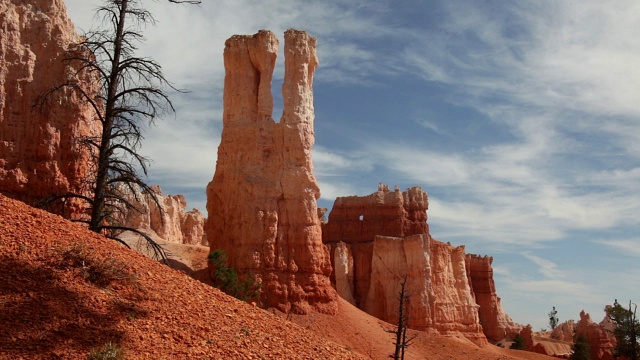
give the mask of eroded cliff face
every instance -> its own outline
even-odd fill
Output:
[[[349,245],[354,270],[353,275],[353,294],[357,306],[362,307],[361,301],[367,297],[369,291],[373,250],[373,242],[376,236],[389,236],[402,238],[406,236],[429,233],[427,218],[428,199],[427,195],[419,186],[411,188],[402,193],[397,187],[392,192],[386,184],[379,184],[377,192],[367,196],[353,196],[337,198],[328,217],[328,222],[322,225],[322,233],[323,241],[330,246],[333,254],[337,242],[343,242]],[[342,266],[334,263],[334,267]]]
[[[482,304],[477,303],[471,281],[474,276],[479,280],[479,289],[485,288],[492,296],[482,296],[483,301],[490,310],[485,313],[496,320],[487,325],[488,333],[504,333],[510,319],[502,312],[492,279],[477,276],[479,272],[470,277],[464,246],[457,247],[437,241],[430,236],[427,222],[428,196],[420,187],[414,187],[402,192],[396,187],[392,192],[385,184],[380,184],[377,192],[367,196],[350,196],[336,199],[327,224],[323,224],[323,241],[332,247],[335,274],[331,277],[341,297],[352,297],[358,307],[379,318],[393,323],[397,322],[397,297],[402,277],[408,275],[407,293],[412,294],[409,300],[410,327],[418,329],[432,328],[449,335],[460,334],[479,344],[487,343],[480,321],[479,310]],[[484,277],[492,275],[492,271],[484,273]],[[489,329],[495,323],[498,329]]]
[[[21,0],[7,0],[0,3],[0,192],[31,205],[48,196],[68,192],[83,193],[86,189],[84,183],[88,173],[88,152],[78,144],[77,139],[98,133],[96,122],[92,122],[93,111],[76,94],[69,92],[60,92],[54,95],[43,110],[33,108],[36,99],[54,87],[63,83],[75,75],[75,69],[63,63],[68,46],[80,40],[66,13],[66,9],[62,0],[35,0],[26,2]],[[82,212],[80,203],[73,203],[65,210],[73,214]],[[87,84],[90,79],[79,79]]]
[[[615,343],[615,338],[613,334],[613,330],[615,326],[608,317],[605,317],[600,324],[594,322],[588,314],[583,311],[580,314],[580,319],[576,324],[576,334],[582,334],[587,338],[591,352],[591,359],[598,360],[614,360],[613,356]]]
[[[160,187],[156,185],[150,188],[155,192],[160,208],[150,195],[138,190],[134,193],[120,185],[119,190],[125,197],[137,210],[131,209],[120,220],[125,226],[140,230],[160,238],[168,242],[195,245],[208,245],[204,230],[205,217],[197,208],[186,212],[186,201],[183,195],[164,195]]]
[[[466,275],[464,246],[454,247],[433,239],[426,233],[402,238],[377,236],[374,240],[373,249],[371,280],[368,294],[362,305],[366,312],[391,323],[397,323],[398,295],[402,278],[407,275],[406,293],[410,294],[408,301],[409,327],[421,330],[433,328],[446,335],[455,335],[460,334],[480,345],[487,344],[478,317],[478,306],[475,301]]]
[[[576,324],[574,320],[569,320],[558,325],[552,330],[551,334],[551,338],[554,339],[561,340],[559,341],[573,342],[574,336],[575,334]]]
[[[234,36],[226,41],[224,54],[225,72],[223,128],[215,175],[207,188],[207,208],[210,215],[206,225],[206,232],[210,248],[224,250],[228,255],[230,264],[242,274],[253,272],[262,282],[262,302],[269,307],[276,307],[285,312],[306,313],[312,309],[327,313],[337,313],[337,295],[330,282],[331,265],[328,249],[322,243],[321,229],[316,200],[320,193],[313,171],[311,149],[314,143],[313,121],[314,117],[312,84],[314,71],[318,63],[316,55],[316,40],[303,31],[288,30],[285,34],[285,77],[282,89],[284,102],[282,119],[278,124],[272,119],[273,103],[271,83],[278,45],[275,35],[268,31],[262,31],[252,36]]]
[[[488,256],[480,256],[472,254],[467,254],[465,260],[467,274],[472,287],[476,302],[479,306],[479,317],[485,334],[489,340],[496,342],[500,341],[507,337],[512,338],[523,329],[521,325],[515,323],[503,310],[500,303],[500,299],[497,295],[495,285],[492,266],[493,258]]]
[[[336,239],[342,239],[348,244],[370,242],[377,236],[386,236],[403,237],[411,235],[429,233],[427,221],[428,198],[426,193],[418,186],[410,188],[403,193],[396,187],[392,192],[386,184],[379,184],[377,192],[367,196],[356,196],[340,197],[335,200],[332,210],[329,215],[328,222],[323,228],[323,241],[332,242]]]

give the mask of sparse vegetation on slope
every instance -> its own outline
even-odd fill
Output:
[[[256,282],[255,276],[250,271],[245,280],[240,280],[235,270],[227,265],[227,254],[223,250],[217,249],[208,254],[209,265],[211,265],[210,272],[211,280],[214,286],[220,289],[226,293],[240,300],[249,302],[250,301],[257,300],[260,296],[260,284]]]

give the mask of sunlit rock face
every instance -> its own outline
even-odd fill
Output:
[[[98,133],[97,122],[91,122],[94,113],[85,101],[71,91],[61,91],[51,97],[44,108],[33,108],[37,98],[57,86],[76,76],[76,69],[63,62],[69,45],[80,41],[73,24],[68,17],[63,0],[36,0],[27,2],[20,0],[5,0],[0,3],[0,193],[32,205],[44,198],[69,192],[86,193],[88,176],[91,170],[88,164],[89,154],[79,143],[80,138]],[[80,203],[71,201],[65,208],[55,209],[71,216],[84,212]],[[79,81],[89,84],[89,79],[80,77]]]
[[[328,222],[322,226],[323,241],[334,249],[335,243],[343,242],[349,245],[353,263],[353,294],[357,304],[368,295],[370,285],[371,267],[371,262],[373,251],[373,241],[376,236],[383,236],[402,237],[418,234],[428,234],[427,214],[428,202],[427,194],[419,187],[414,187],[402,192],[397,188],[390,192],[388,185],[379,184],[378,191],[367,196],[356,196],[340,197],[336,199],[328,218]]]
[[[400,290],[400,282],[403,276],[407,275],[406,293],[410,294],[408,304],[409,324],[411,328],[423,330],[433,328],[446,335],[455,335],[460,334],[480,345],[487,343],[479,321],[478,310],[466,273],[464,246],[455,247],[438,241],[425,234],[421,234],[400,238],[379,236],[374,239],[371,277],[368,295],[363,302],[363,310],[385,321],[397,323],[398,294]]]
[[[208,245],[204,231],[205,216],[196,208],[185,212],[187,204],[183,195],[164,195],[160,187],[156,185],[150,188],[155,193],[158,203],[156,203],[150,195],[137,189],[133,192],[123,186],[119,186],[118,190],[133,207],[119,219],[124,226],[143,231],[149,234],[154,235],[168,242],[193,245]]]
[[[614,360],[613,356],[615,343],[615,339],[613,332],[615,325],[608,317],[605,317],[601,323],[595,323],[587,312],[586,314],[583,309],[580,314],[580,319],[576,324],[576,334],[583,334],[586,338],[589,344],[591,353],[591,359],[602,360]]]
[[[339,295],[346,298],[352,297],[358,307],[379,318],[393,323],[397,323],[398,294],[402,278],[407,275],[407,293],[411,295],[409,299],[409,326],[416,329],[433,328],[446,335],[462,335],[478,344],[486,344],[487,340],[480,325],[479,306],[476,302],[466,266],[466,257],[464,246],[453,246],[437,241],[430,236],[427,222],[428,196],[420,187],[414,187],[402,192],[396,188],[392,191],[385,184],[380,184],[377,192],[367,196],[350,196],[336,199],[328,221],[323,227],[323,241],[331,246],[335,272],[333,276]]]
[[[320,193],[313,171],[311,152],[314,141],[313,75],[318,63],[316,55],[316,39],[302,31],[288,30],[285,34],[285,75],[282,91],[284,101],[282,118],[278,124],[272,119],[273,103],[271,83],[279,41],[271,31],[261,31],[252,36],[234,36],[227,40],[224,53],[225,75],[223,127],[215,174],[207,189],[207,208],[209,217],[205,228],[210,248],[224,250],[228,255],[230,264],[242,274],[255,273],[262,283],[262,302],[269,307],[275,307],[285,312],[306,313],[314,309],[326,313],[337,313],[337,295],[330,282],[331,266],[328,248],[323,245],[317,201]]]
[[[467,273],[475,298],[476,303],[479,305],[479,315],[483,330],[488,339],[494,342],[500,341],[507,337],[512,338],[523,329],[521,325],[517,324],[504,312],[500,303],[500,299],[497,295],[493,275],[493,270],[492,266],[493,258],[488,256],[480,256],[473,254],[467,254],[465,260]]]

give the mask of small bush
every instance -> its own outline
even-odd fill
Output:
[[[217,249],[210,253],[208,257],[209,263],[212,267],[210,274],[213,285],[229,295],[243,301],[250,301],[259,298],[261,286],[256,280],[255,276],[250,271],[245,281],[240,280],[235,270],[227,265],[227,255],[223,250]]]
[[[96,348],[92,349],[88,357],[88,360],[121,360],[125,359],[124,352],[118,345],[110,342],[100,348]]]

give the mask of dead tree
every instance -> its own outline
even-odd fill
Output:
[[[86,193],[55,194],[42,201],[40,205],[48,205],[71,199],[79,199],[86,203],[87,217],[72,220],[86,223],[89,229],[123,243],[116,235],[123,231],[133,231],[143,236],[152,248],[156,257],[166,260],[164,250],[147,235],[135,229],[119,226],[115,220],[118,213],[122,216],[128,211],[138,211],[115,186],[119,184],[133,193],[139,188],[159,205],[156,195],[142,179],[140,171],[146,176],[149,159],[138,153],[143,137],[143,127],[153,124],[160,114],[176,112],[164,88],[176,89],[165,79],[160,65],[152,59],[135,55],[137,46],[143,39],[142,30],[149,24],[153,25],[155,21],[151,13],[142,7],[142,0],[107,0],[97,9],[96,18],[101,19],[103,29],[90,31],[84,35],[83,41],[71,47],[65,60],[78,72],[66,82],[55,87],[38,99],[37,103],[44,111],[52,95],[60,91],[74,91],[88,104],[101,131],[98,136],[78,139],[80,143],[88,149],[91,156],[91,172]],[[167,0],[172,3],[200,4],[195,0]],[[94,80],[80,82],[78,78]]]
[[[384,330],[395,335],[395,351],[393,355],[388,356],[396,360],[400,359],[404,359],[405,350],[417,336],[417,333],[407,338],[407,332],[409,320],[409,316],[407,307],[409,296],[406,292],[407,275],[404,275],[400,284],[401,285],[401,289],[398,295],[399,305],[396,311],[398,314],[398,323],[395,330]]]

